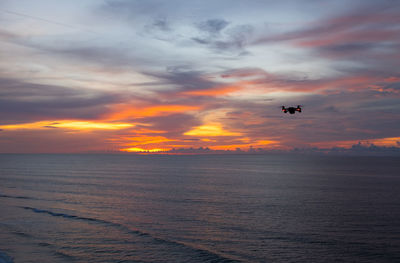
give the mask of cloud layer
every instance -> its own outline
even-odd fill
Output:
[[[136,1],[110,0],[102,2],[87,0],[78,5],[63,3],[59,6],[49,6],[39,0],[35,6],[28,2],[21,5],[6,1],[0,14],[0,112],[0,152],[61,152],[170,150],[191,148],[195,149],[226,150],[257,148],[268,150],[288,150],[296,148],[351,148],[359,142],[370,143],[378,147],[399,147],[400,112],[400,33],[399,4],[394,1],[338,1],[327,3],[280,1],[263,1],[246,4],[242,1]],[[295,106],[304,105],[303,112],[292,115],[282,113],[280,106]]]

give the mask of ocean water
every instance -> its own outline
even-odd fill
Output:
[[[400,262],[400,158],[382,157],[289,156],[250,155],[182,156],[90,155],[4,155],[0,156],[0,262],[179,262]]]

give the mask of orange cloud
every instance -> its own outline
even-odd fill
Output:
[[[65,120],[56,120],[54,121],[41,121],[37,122],[16,124],[6,125],[0,125],[0,129],[9,130],[29,129],[33,129],[37,130],[37,129],[60,128],[78,130],[92,130],[96,129],[105,130],[113,130],[129,128],[134,126],[134,124],[126,123],[101,122],[89,121]]]
[[[121,120],[136,117],[145,117],[160,116],[164,116],[173,113],[178,113],[190,111],[195,111],[201,109],[201,106],[176,105],[161,105],[153,106],[135,107],[128,105],[119,105],[115,106],[112,113],[105,116],[106,119],[113,120]]]
[[[398,77],[389,77],[385,79],[384,80],[384,81],[389,83],[400,82],[400,78]]]
[[[126,146],[133,146],[142,145],[153,144],[157,144],[174,141],[176,140],[165,138],[167,137],[160,136],[156,136],[138,135],[134,135],[136,136],[128,137],[120,137],[119,139],[124,142]]]
[[[385,138],[370,140],[369,142],[374,144],[378,146],[388,146],[386,147],[394,146],[398,146],[398,142],[400,142],[400,137],[387,137],[389,138]]]
[[[189,131],[184,133],[184,135],[197,136],[208,136],[212,137],[219,136],[241,136],[242,134],[237,132],[233,132],[225,130],[220,124],[205,124],[207,125],[202,125],[195,128]]]

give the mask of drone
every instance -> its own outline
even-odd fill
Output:
[[[285,113],[289,112],[291,114],[295,114],[296,111],[301,112],[302,112],[301,105],[298,105],[296,109],[296,107],[291,107],[285,108],[285,106],[282,106],[282,111]]]

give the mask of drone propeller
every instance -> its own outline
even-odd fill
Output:
[[[283,112],[286,113],[289,111],[284,107],[286,106],[282,106],[280,107]]]
[[[302,112],[302,107],[304,106],[300,105],[297,105],[297,108],[295,110],[299,112]]]
[[[287,106],[283,106],[285,105],[279,106],[277,106],[277,108],[281,108],[286,107],[284,108],[289,107],[287,108],[292,107],[295,107],[290,105],[290,104]],[[297,105],[297,107],[304,107],[304,105]]]

